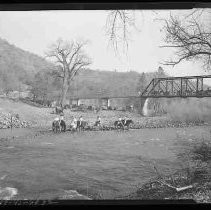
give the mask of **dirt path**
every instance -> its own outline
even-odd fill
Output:
[[[162,173],[170,173],[181,167],[181,163],[177,159],[178,152],[186,148],[181,148],[178,142],[181,140],[192,141],[198,137],[210,135],[209,128],[200,126],[191,128],[181,128],[175,129],[171,128],[161,129],[147,129],[128,131],[84,132],[72,134],[68,132],[60,134],[54,134],[50,131],[38,128],[13,130],[13,134],[9,129],[2,132],[0,144],[0,187],[15,187],[19,192],[13,199],[33,199],[42,198],[51,199],[59,197],[64,194],[66,190],[75,190],[82,194],[95,197],[100,194],[107,199],[126,194],[136,189],[135,186],[142,184],[156,175],[153,167],[154,163]]]

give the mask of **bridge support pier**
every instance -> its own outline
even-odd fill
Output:
[[[140,108],[139,113],[143,116],[144,116],[143,112],[143,108],[147,98],[145,98],[141,97],[140,100]]]
[[[107,99],[107,108],[110,107],[110,99]]]
[[[108,108],[110,105],[110,99],[108,98],[103,98],[102,100],[102,104]]]
[[[77,106],[81,105],[80,104],[80,99],[76,99],[77,103]]]

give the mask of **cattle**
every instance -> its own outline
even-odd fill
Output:
[[[61,131],[65,132],[66,130],[66,124],[64,120],[61,120],[60,124],[61,126]]]
[[[125,121],[124,124],[125,127],[129,128],[131,124],[134,124],[133,120],[129,119]]]
[[[77,124],[77,128],[76,129],[80,131],[82,130],[86,130],[84,129],[88,126],[88,122],[84,121],[79,121],[78,119]]]
[[[124,129],[124,120],[118,121],[120,120],[114,122],[114,126],[116,129],[120,128]]]
[[[114,126],[117,130],[118,128],[125,129],[125,128],[129,129],[130,125],[134,123],[131,119],[127,119],[127,120],[122,119],[121,121],[116,121],[114,122]]]
[[[62,121],[53,121],[52,126],[52,128],[53,132],[57,133],[61,132],[65,132],[66,130],[66,124],[64,120],[60,120]]]
[[[55,113],[58,114],[62,114],[63,112],[63,108],[61,107],[56,107],[55,109]]]
[[[101,125],[100,121],[96,121],[94,125],[95,126],[100,126]]]
[[[64,109],[70,109],[70,105],[66,104],[65,106],[64,104]]]
[[[89,106],[88,105],[87,110],[93,110],[93,106]]]
[[[52,129],[54,133],[62,132],[61,131],[61,126],[59,121],[53,121],[52,125]]]

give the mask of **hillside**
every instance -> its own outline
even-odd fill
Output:
[[[69,95],[74,96],[95,96],[93,97],[100,96],[115,96],[119,95],[123,96],[130,95],[137,95],[136,88],[140,74],[136,72],[128,72],[124,73],[122,72],[100,71],[91,70],[87,69],[82,72],[77,76],[73,82],[72,86],[71,84]]]
[[[49,69],[52,68],[52,64],[49,63],[45,61],[45,59],[32,53],[23,50],[7,42],[7,41],[0,38],[0,87],[1,91],[17,90],[18,89],[22,87],[22,84],[28,84],[32,81],[35,74],[40,71],[44,71]]]

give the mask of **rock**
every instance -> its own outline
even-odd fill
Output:
[[[8,187],[4,187],[6,188],[0,188],[0,200],[10,200],[12,198],[16,195],[17,195],[18,191],[16,188]]]
[[[92,199],[84,195],[78,193],[77,191],[73,190],[65,190],[65,191],[64,195],[60,196],[59,199],[66,200],[64,199],[73,200],[90,200]]]
[[[11,123],[11,115],[7,113],[0,112],[0,128],[11,128],[11,126],[17,128],[23,127],[27,127],[30,126],[30,123],[25,121],[21,121],[19,115],[16,115],[18,114],[12,116],[12,126]]]

